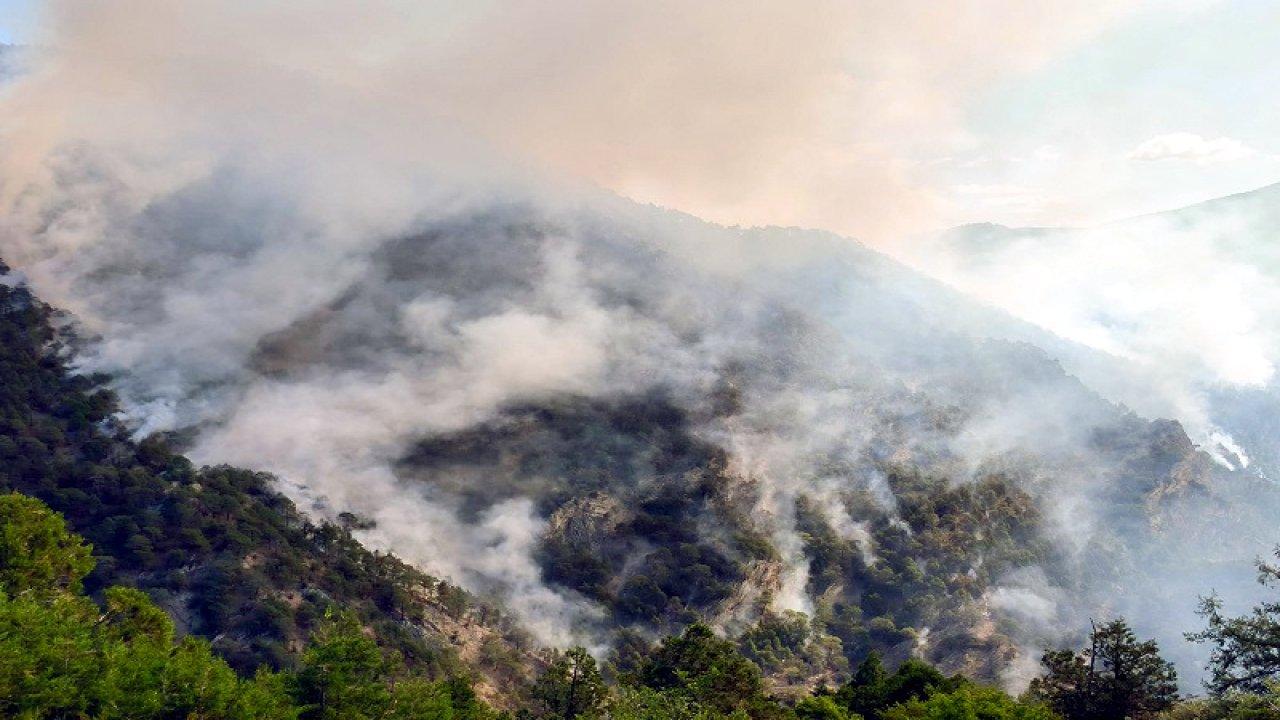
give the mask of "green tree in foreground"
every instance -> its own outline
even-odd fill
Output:
[[[302,666],[294,678],[294,693],[308,708],[302,717],[320,720],[370,720],[384,715],[391,703],[390,689],[381,681],[392,668],[374,641],[365,635],[359,621],[351,613],[331,613],[313,636],[311,645],[303,655]]]
[[[62,591],[79,592],[83,579],[93,567],[90,548],[77,536],[68,531],[64,519],[35,499],[15,493],[0,494],[0,589],[12,597],[24,593],[44,594]]]
[[[964,682],[960,677],[948,678],[928,664],[916,659],[908,659],[892,674],[886,673],[878,654],[873,651],[857,668],[851,681],[839,690],[836,695],[837,700],[852,713],[868,720],[878,720],[887,709],[899,704],[927,698],[937,692],[950,692],[962,686]]]
[[[1148,718],[1173,706],[1177,699],[1176,673],[1172,665],[1161,657],[1155,640],[1139,641],[1125,621],[1121,619],[1092,628],[1090,648],[1080,653],[1069,650],[1049,651],[1041,659],[1047,670],[1045,676],[1033,680],[1028,693],[1031,698],[1045,702],[1068,720],[1113,720],[1127,718]]]
[[[0,716],[21,718],[80,717],[133,719],[166,718],[284,719],[298,716],[279,682],[268,673],[243,681],[201,641],[189,637],[175,644],[172,621],[142,593],[128,588],[108,588],[103,608],[79,593],[82,578],[93,568],[88,548],[79,537],[67,531],[62,518],[35,499],[11,494],[0,497]]]
[[[758,710],[764,701],[763,684],[759,668],[740,653],[732,642],[718,637],[710,627],[702,623],[691,624],[680,636],[667,637],[643,663],[638,673],[639,683],[654,690],[671,690],[688,695],[694,702],[716,712],[729,713],[739,710]]]
[[[583,647],[575,647],[563,653],[558,654],[536,684],[533,691],[534,698],[540,703],[543,717],[560,719],[571,720],[583,715],[592,716],[602,709],[608,697],[608,692],[594,658]]]
[[[88,547],[65,527],[61,517],[33,498],[0,494],[0,717],[33,720],[41,718],[92,718],[99,720],[295,720],[302,718],[354,720],[489,720],[493,713],[475,698],[466,680],[431,681],[397,675],[398,664],[386,656],[351,613],[333,613],[321,624],[296,673],[260,672],[243,679],[212,651],[208,642],[192,637],[176,640],[172,620],[143,593],[132,588],[106,588],[101,606],[79,592],[82,578],[93,568]]]
[[[1213,648],[1209,665],[1210,677],[1205,686],[1213,693],[1220,694],[1235,691],[1263,693],[1280,677],[1280,601],[1262,602],[1241,618],[1223,616],[1221,601],[1215,595],[1201,600],[1200,615],[1206,619],[1206,629],[1200,632],[1188,634],[1188,639],[1211,644]],[[1280,587],[1280,566],[1258,561],[1259,583],[1271,587]],[[1280,547],[1275,554],[1280,558]]]
[[[641,687],[637,688],[629,687],[620,690],[616,698],[611,702],[608,713],[609,720],[713,720],[720,716],[701,707],[684,694]]]
[[[838,703],[832,695],[816,695],[803,699],[797,703],[795,711],[797,716],[800,720],[848,720],[857,716],[850,713],[848,709]]]
[[[1043,704],[1019,701],[995,688],[967,684],[951,692],[934,693],[924,700],[914,699],[887,709],[883,714],[884,720],[1057,720],[1054,712]]]

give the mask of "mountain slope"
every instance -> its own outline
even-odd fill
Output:
[[[63,297],[95,335],[76,355],[80,368],[111,371],[133,433],[167,432],[196,461],[263,467],[308,515],[349,524],[353,538],[500,604],[540,644],[620,651],[704,617],[743,643],[783,689],[839,677],[876,648],[896,662],[918,653],[952,670],[1018,683],[1046,643],[1067,640],[1094,616],[1124,614],[1195,667],[1181,634],[1197,625],[1189,598],[1212,589],[1257,591],[1239,560],[1267,548],[1276,490],[1219,465],[1178,424],[1120,406],[1098,378],[1123,386],[1143,369],[1015,319],[844,238],[801,230],[724,228],[612,198],[562,204],[491,196],[424,211],[392,229],[330,221],[340,210],[281,200],[245,171],[227,168],[152,199],[142,212],[127,211],[87,251],[60,255],[55,237],[21,238],[33,284]]]
[[[67,331],[70,319],[38,301],[4,265],[0,269],[0,487],[37,497],[65,516],[72,528],[92,542],[97,565],[85,584],[90,593],[117,583],[143,588],[173,616],[180,632],[212,638],[215,650],[246,672],[259,665],[290,666],[307,635],[332,604],[355,610],[383,645],[400,653],[412,669],[438,677],[476,671],[489,697],[501,687],[509,700],[538,662],[527,640],[497,613],[458,588],[429,577],[389,555],[369,552],[337,524],[313,524],[273,489],[274,479],[263,473],[223,466],[196,468],[157,436],[135,444],[114,417],[118,407],[104,377],[73,374],[68,365],[75,340]]]
[[[497,327],[521,327],[509,340],[534,363],[563,345],[573,349],[570,366],[593,355],[597,312],[625,331],[611,341],[625,347],[597,382],[553,375],[472,415],[463,404],[442,420],[425,413],[390,447],[393,497],[425,515],[443,506],[481,547],[495,523],[530,522],[535,531],[507,550],[527,554],[534,567],[515,571],[480,560],[457,569],[472,588],[519,603],[530,574],[565,607],[561,627],[607,645],[629,632],[668,632],[700,615],[748,636],[783,610],[804,610],[813,620],[796,656],[826,646],[837,650],[804,670],[818,678],[859,661],[874,647],[898,661],[918,652],[950,669],[995,679],[1045,637],[1076,627],[1099,608],[1141,608],[1115,596],[1143,597],[1187,565],[1187,542],[1208,532],[1232,533],[1226,513],[1207,511],[1247,482],[1215,467],[1175,423],[1146,421],[1099,396],[1028,339],[1056,348],[1070,344],[994,311],[843,239],[793,230],[731,231],[696,225],[673,231],[651,218],[619,223],[598,215],[564,218],[517,206],[455,217],[376,247],[368,264],[324,305],[258,341],[243,381],[251,389],[230,427],[213,430],[203,453],[232,447],[236,424],[257,428],[283,404],[299,403],[321,417],[345,417],[312,390],[320,377],[337,397],[364,398],[386,386],[404,392],[397,378],[451,376],[454,367],[434,357]],[[349,495],[347,478],[309,478],[291,470],[330,514],[337,496],[376,524],[360,534],[382,547],[412,548],[432,531],[402,520],[403,505]],[[681,265],[686,242],[704,259],[720,246],[742,248],[748,267]],[[503,356],[504,346],[484,344],[484,356],[461,350],[467,372]],[[406,389],[427,409],[455,388]],[[504,375],[546,370],[500,359]],[[1228,540],[1207,564],[1232,556],[1241,543]],[[524,608],[525,622],[545,622],[545,606]],[[494,379],[483,373],[458,382],[481,386]],[[278,458],[282,446],[269,443],[255,452]],[[427,330],[405,324],[428,314]],[[400,405],[367,406],[375,416]],[[342,428],[326,442],[348,443]],[[1184,628],[1163,624],[1166,639]],[[639,343],[624,333],[644,327]]]
[[[1274,372],[1280,361],[1280,328],[1275,321],[1280,304],[1280,244],[1280,183],[1180,209],[1118,221],[1095,228],[1010,228],[988,225],[967,226],[947,232],[927,251],[931,267],[958,287],[1048,329],[1127,359],[1157,383],[1146,387],[1132,383],[1130,373],[1121,384],[1105,380],[1106,371],[1093,368],[1079,358],[1061,355],[1070,370],[1144,412],[1174,415],[1194,424],[1193,433],[1223,464],[1249,469],[1273,480],[1280,471],[1280,438],[1271,419],[1280,403]]]

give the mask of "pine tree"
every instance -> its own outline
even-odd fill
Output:
[[[741,654],[731,642],[717,637],[712,629],[704,623],[693,623],[679,636],[667,637],[645,661],[638,674],[640,684],[658,690],[672,690],[689,696],[697,703],[719,712],[729,713],[739,709],[746,709],[763,700],[763,685],[759,668]]]
[[[1219,695],[1232,691],[1264,692],[1280,678],[1280,601],[1263,602],[1253,608],[1249,614],[1235,618],[1223,616],[1220,598],[1212,596],[1201,600],[1200,614],[1207,621],[1205,630],[1187,635],[1188,639],[1211,644],[1213,648],[1209,669],[1211,674],[1205,686],[1213,693]],[[1280,567],[1259,561],[1259,583],[1273,587],[1280,587]],[[1275,554],[1280,558],[1280,547]]]
[[[16,493],[0,494],[0,589],[12,597],[24,592],[45,595],[52,592],[80,592],[82,579],[92,570],[91,548],[67,529],[65,520],[36,499]]]
[[[534,697],[542,705],[543,717],[570,720],[583,716],[592,716],[602,708],[608,696],[608,692],[594,658],[582,647],[574,647],[563,653],[559,654],[539,679],[534,688]]]
[[[1033,681],[1028,693],[1031,697],[1046,703],[1068,720],[1112,720],[1124,718],[1148,718],[1172,706],[1177,700],[1176,670],[1161,657],[1155,640],[1139,641],[1123,618],[1092,628],[1089,648],[1078,654],[1070,650],[1049,651],[1041,659],[1048,673]]]

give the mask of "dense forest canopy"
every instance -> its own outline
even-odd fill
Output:
[[[503,716],[478,699],[465,675],[433,680],[420,676],[397,651],[381,646],[354,613],[330,605],[294,664],[284,671],[261,666],[253,674],[237,673],[202,638],[176,636],[173,621],[141,591],[121,586],[105,588],[99,601],[83,594],[82,580],[94,566],[90,547],[66,528],[64,519],[36,499],[13,493],[0,495],[0,713],[15,718],[207,718],[257,720],[497,720]],[[1021,699],[957,676],[946,676],[928,664],[912,658],[890,673],[873,651],[844,685],[784,701],[767,693],[758,665],[700,621],[631,656],[624,668],[617,656],[606,664],[614,681],[608,682],[595,659],[581,647],[555,653],[517,706],[516,717],[531,720],[671,720],[731,718],[761,720],[1085,720],[1180,718],[1236,720],[1274,718],[1280,695],[1229,693],[1208,701],[1178,702],[1172,669],[1151,641],[1139,641],[1122,620],[1095,628],[1087,651],[1053,651],[1044,656],[1045,673]]]

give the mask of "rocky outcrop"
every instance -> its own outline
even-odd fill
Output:
[[[548,541],[562,543],[575,548],[586,548],[601,542],[612,540],[619,528],[630,521],[634,515],[617,499],[601,491],[584,497],[573,499],[555,511],[548,520],[546,535]]]

